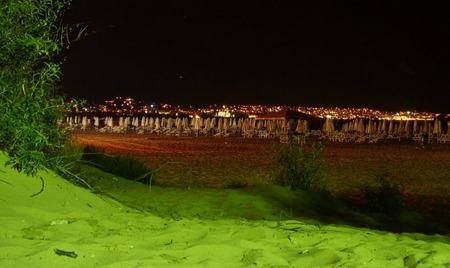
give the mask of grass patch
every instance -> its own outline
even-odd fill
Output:
[[[89,180],[82,171],[82,165],[87,162],[82,159],[84,147],[85,146],[77,145],[67,142],[58,152],[54,152],[45,162],[45,166],[53,171],[63,178],[69,181],[75,185],[80,186],[86,188],[92,189]]]
[[[114,175],[122,177],[126,179],[131,180],[138,181],[142,183],[149,184],[151,183],[155,185],[154,180],[150,180],[150,175],[152,172],[152,170],[146,166],[144,161],[130,154],[106,154],[104,148],[88,145],[84,147],[82,159],[94,165],[103,171],[107,172]],[[145,174],[149,174],[145,176]]]

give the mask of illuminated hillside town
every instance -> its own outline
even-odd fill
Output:
[[[290,106],[241,105],[220,105],[214,104],[207,107],[198,108],[190,106],[185,107],[168,104],[151,103],[140,100],[136,100],[130,97],[126,98],[122,97],[115,97],[115,99],[107,100],[99,104],[92,102],[88,103],[76,112],[72,115],[81,114],[86,116],[91,115],[130,116],[153,115],[203,117],[244,117],[253,118],[267,113],[274,112],[284,109],[289,109],[321,118],[328,118],[348,120],[360,118],[386,120],[432,120],[440,115],[450,121],[450,114],[431,113],[427,112],[409,111],[389,112],[366,108],[312,107]]]

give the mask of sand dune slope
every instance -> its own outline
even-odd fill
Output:
[[[0,168],[0,267],[210,267],[349,267],[450,267],[450,238],[438,235],[428,236],[420,234],[397,234],[360,228],[330,225],[324,226],[311,225],[300,221],[250,221],[243,219],[202,220],[198,219],[166,219],[132,210],[114,201],[94,195],[90,191],[75,186],[50,172],[42,172],[35,178],[27,177],[11,169]],[[42,187],[41,177],[45,183],[43,192],[33,197]],[[4,162],[5,158],[1,154],[0,161]]]

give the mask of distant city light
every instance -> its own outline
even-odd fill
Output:
[[[280,106],[252,105],[219,105],[215,104],[202,108],[193,108],[192,106],[182,107],[169,104],[155,104],[157,103],[148,104],[143,101],[139,101],[132,98],[115,97],[113,100],[105,100],[103,104],[90,104],[85,108],[78,111],[72,111],[79,113],[107,113],[119,115],[128,115],[151,114],[169,115],[196,117],[212,116],[223,117],[241,117],[243,116],[251,118],[271,112],[275,112],[285,108],[322,118],[326,118],[348,120],[359,118],[386,120],[433,120],[438,116],[443,116],[450,119],[450,114],[444,114],[413,111],[387,112],[366,108],[344,108],[334,107],[330,108],[322,107]]]

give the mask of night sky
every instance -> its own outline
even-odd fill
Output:
[[[71,8],[63,18],[65,23],[87,22],[89,35],[80,42],[72,44],[63,67],[63,90],[71,97],[100,101],[117,96],[129,96],[151,102],[201,106],[213,104],[247,104],[343,107],[364,107],[390,111],[411,110],[450,113],[450,1],[372,1],[368,0],[354,1],[246,1],[94,0],[73,0]]]

